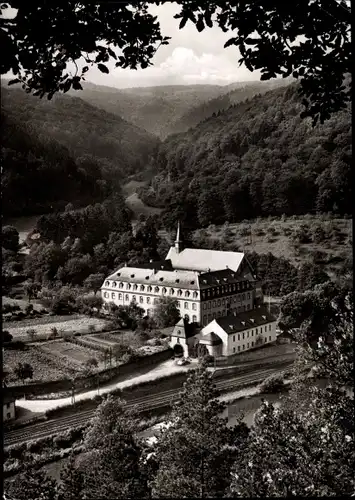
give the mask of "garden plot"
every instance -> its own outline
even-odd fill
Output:
[[[97,331],[101,331],[107,327],[108,321],[104,319],[96,318],[92,318],[84,316],[80,316],[73,319],[67,316],[59,317],[59,320],[52,317],[41,318],[19,322],[15,324],[11,323],[3,324],[3,328],[7,330],[16,340],[26,340],[28,337],[28,330],[31,329],[35,330],[36,337],[45,338],[51,334],[52,328],[56,328],[58,332],[58,336],[62,336],[67,333],[88,333],[93,328]]]
[[[78,370],[83,369],[87,361],[94,358],[98,358],[98,354],[95,350],[79,345],[64,341],[53,341],[39,347],[44,352],[67,364],[73,366],[77,367]]]
[[[22,384],[22,381],[17,379],[14,373],[14,368],[20,363],[29,363],[33,368],[33,381],[43,381],[63,379],[68,376],[72,376],[79,372],[80,370],[77,365],[73,363],[65,365],[62,363],[51,354],[43,351],[36,346],[27,346],[26,350],[9,350],[5,349],[3,353],[3,368],[6,373],[7,371],[7,383],[10,385],[17,385]]]

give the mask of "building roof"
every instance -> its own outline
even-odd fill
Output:
[[[215,271],[199,274],[199,279],[200,289],[208,288],[213,286],[217,286],[235,283],[242,281],[243,277],[238,273],[230,269],[223,269],[221,270]]]
[[[15,398],[12,393],[6,392],[4,390],[3,395],[3,405],[8,403],[15,402],[16,399]]]
[[[234,271],[238,270],[245,254],[241,252],[232,252],[202,249],[198,249],[186,248],[179,252],[176,251],[175,247],[171,247],[165,259],[171,260],[174,269],[195,270],[193,271],[208,272],[222,270],[228,268]]]
[[[213,332],[211,332],[207,334],[202,336],[199,341],[200,344],[214,345],[218,345],[222,343],[222,341],[220,337],[216,334]]]
[[[252,310],[240,313],[236,315],[231,315],[223,317],[217,318],[215,320],[220,327],[228,334],[234,334],[232,333],[248,330],[254,327],[258,327],[276,321],[276,318],[271,314],[269,312],[266,306],[263,305]]]
[[[178,288],[197,290],[199,289],[198,276],[197,272],[181,270],[157,270],[150,268],[129,267],[125,266],[116,271],[105,280],[110,280],[149,285],[168,286]],[[101,287],[105,289],[105,282]]]
[[[183,318],[180,318],[180,319],[176,324],[171,334],[172,337],[181,337],[187,339],[194,336],[200,332],[202,330],[194,323],[190,323]]]

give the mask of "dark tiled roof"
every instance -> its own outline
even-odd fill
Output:
[[[243,312],[236,315],[231,315],[223,317],[217,318],[215,320],[225,331],[228,334],[233,334],[233,333],[250,329],[254,327],[254,328],[276,321],[276,319],[268,310],[267,306],[262,305],[255,309],[248,311]]]
[[[199,283],[201,289],[208,288],[212,286],[218,286],[237,283],[243,280],[243,279],[239,272],[234,271],[226,268],[221,270],[204,273],[199,276]]]
[[[3,404],[6,404],[11,402],[15,402],[15,398],[12,393],[6,392],[4,390],[3,395]]]

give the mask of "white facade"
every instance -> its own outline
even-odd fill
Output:
[[[250,322],[245,322],[245,329],[241,330],[235,328],[235,325],[231,324],[229,329],[219,324],[218,321],[214,320],[202,329],[201,333],[199,335],[199,339],[202,340],[204,336],[210,333],[215,333],[222,341],[221,356],[229,356],[249,350],[260,346],[264,344],[276,341],[276,320],[268,321],[267,318],[261,323],[256,321],[254,325]],[[227,318],[223,318],[225,321]]]

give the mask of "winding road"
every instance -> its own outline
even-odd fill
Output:
[[[64,431],[73,426],[78,426],[88,424],[95,413],[95,409],[87,410],[78,410],[78,414],[70,415],[35,424],[30,425],[23,428],[11,430],[4,433],[4,446],[8,446],[19,443],[57,434]],[[250,373],[233,376],[225,380],[216,381],[216,386],[219,391],[226,392],[251,384],[258,384],[271,374],[279,372],[292,364],[292,361],[284,361],[273,367],[260,369]],[[177,388],[158,393],[136,398],[126,403],[127,407],[136,407],[138,411],[150,410],[160,408],[169,407],[177,398],[179,391]]]

